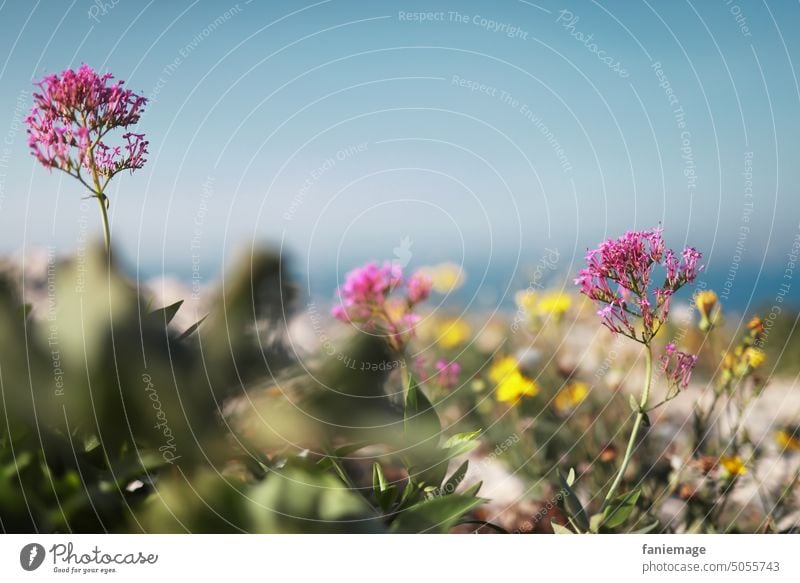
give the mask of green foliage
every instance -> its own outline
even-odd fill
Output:
[[[97,249],[55,266],[53,291],[44,315],[17,299],[13,282],[0,276],[0,393],[0,525],[9,532],[446,532],[481,502],[474,487],[456,493],[468,470],[466,461],[445,481],[450,460],[475,448],[477,433],[456,435],[444,442],[438,415],[420,385],[406,383],[403,400],[390,397],[406,362],[379,338],[360,333],[301,368],[286,350],[284,327],[295,293],[276,254],[260,250],[226,274],[212,312],[185,330],[174,329],[175,318],[184,305],[182,301],[153,310],[102,251]],[[357,363],[396,363],[393,367],[353,366]],[[371,483],[361,484],[365,466],[371,470]],[[384,467],[402,475],[388,479]]]

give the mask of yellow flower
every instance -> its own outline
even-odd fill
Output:
[[[512,405],[516,404],[522,397],[533,397],[537,395],[539,390],[536,384],[533,380],[526,377],[521,373],[517,361],[512,357],[504,357],[497,361],[491,366],[488,374],[489,378],[496,386],[496,397],[498,401]]]
[[[718,295],[712,290],[704,290],[698,292],[694,298],[696,307],[701,316],[701,320],[699,326],[702,331],[707,331],[716,324],[720,310],[718,303]]]
[[[490,380],[495,384],[501,383],[506,377],[519,372],[519,366],[516,360],[513,357],[507,356],[494,362],[490,368],[488,375]]]
[[[447,262],[432,266],[423,268],[419,270],[431,280],[434,291],[440,294],[447,294],[457,289],[463,285],[465,277],[462,269],[458,264]]]
[[[505,377],[498,385],[496,396],[498,401],[512,405],[517,403],[523,397],[533,397],[537,395],[539,391],[537,386],[533,380],[525,377],[519,372],[515,372]]]
[[[536,307],[537,314],[542,317],[551,316],[558,319],[564,315],[571,306],[572,301],[569,295],[561,292],[552,292],[543,296]]]
[[[757,348],[752,347],[748,347],[744,353],[744,357],[746,362],[751,369],[756,369],[760,367],[765,361],[766,357],[765,353],[761,350]]]
[[[723,468],[728,476],[735,477],[743,475],[748,471],[742,459],[738,454],[734,456],[722,456],[719,461],[720,464]]]
[[[445,349],[449,349],[457,347],[461,345],[470,338],[471,329],[468,323],[461,319],[456,318],[454,319],[448,319],[443,321],[438,325],[436,335],[438,344]]]
[[[560,412],[565,412],[577,406],[588,396],[589,388],[587,384],[581,381],[573,381],[561,389],[556,395],[554,401],[555,408]]]
[[[787,450],[800,451],[800,437],[797,430],[792,433],[785,429],[781,429],[776,433],[775,438],[776,442],[780,445],[783,450]]]

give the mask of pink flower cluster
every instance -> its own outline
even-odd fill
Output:
[[[604,305],[598,312],[604,325],[615,333],[620,333],[647,344],[667,318],[671,299],[674,293],[684,285],[693,281],[702,267],[697,265],[702,255],[693,248],[687,246],[679,256],[669,249],[665,249],[661,227],[648,231],[630,231],[621,237],[604,241],[597,249],[590,250],[586,256],[587,267],[580,270],[575,281],[584,295]],[[662,286],[652,286],[653,271],[656,266],[661,266],[666,273]],[[638,319],[642,322],[643,329],[638,339],[635,324]]]
[[[456,362],[449,362],[443,359],[439,359],[435,364],[436,372],[436,381],[439,386],[444,389],[452,389],[458,385],[459,377],[461,370],[460,364]]]
[[[34,108],[25,120],[28,126],[29,142],[33,155],[47,168],[58,168],[78,177],[81,167],[91,171],[93,166],[106,179],[123,170],[134,170],[144,166],[148,143],[143,134],[125,133],[122,137],[127,143],[121,147],[111,147],[102,141],[110,130],[127,127],[138,122],[147,99],[123,87],[123,81],[112,82],[113,76],[108,73],[100,75],[87,65],[83,65],[76,70],[68,69],[59,74],[49,75],[36,84],[41,92],[34,93]]]
[[[347,273],[344,282],[337,291],[339,302],[331,311],[332,315],[341,321],[360,325],[367,329],[374,329],[387,333],[398,346],[402,343],[403,335],[411,334],[420,317],[413,310],[418,304],[427,299],[430,294],[432,283],[429,278],[420,273],[416,273],[407,278],[403,277],[402,269],[397,263],[385,262],[382,266],[372,261]],[[405,286],[405,297],[400,298],[394,293]]]
[[[665,353],[661,358],[661,371],[667,378],[669,382],[680,388],[684,389],[688,386],[692,373],[697,362],[697,356],[693,355],[677,350],[674,344],[669,343],[665,348]]]

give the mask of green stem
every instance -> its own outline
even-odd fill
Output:
[[[110,239],[110,229],[107,210],[107,198],[104,194],[104,186],[107,186],[108,180],[105,185],[101,185],[100,178],[94,155],[95,148],[99,142],[101,134],[88,150],[89,169],[94,187],[94,196],[98,201],[101,211],[101,216],[103,225],[105,246],[109,261],[111,256]],[[87,120],[85,115],[81,113],[82,127],[87,128]]]
[[[100,206],[101,212],[101,216],[103,225],[105,248],[110,257],[110,230],[105,198],[100,192],[96,197]]]
[[[636,443],[636,439],[643,421],[649,398],[652,376],[652,349],[649,343],[645,345],[646,367],[645,382],[639,405],[639,409],[636,415],[621,466],[603,502],[603,508],[605,508],[615,495],[621,483],[632,457],[634,447]]]

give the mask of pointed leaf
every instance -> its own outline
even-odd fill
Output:
[[[559,470],[558,475],[562,488],[567,492],[567,496],[563,497],[563,504],[566,511],[569,516],[574,522],[578,529],[586,532],[589,528],[589,523],[586,514],[580,501],[576,493],[568,483]]]
[[[208,317],[208,313],[206,315],[186,329],[178,338],[178,341],[182,341],[192,335],[199,327]]]
[[[620,526],[625,522],[636,507],[636,504],[642,492],[637,489],[622,495],[614,499],[605,512],[606,517],[604,523],[607,528],[616,528]]]
[[[447,496],[431,498],[418,503],[399,513],[391,525],[392,532],[407,533],[446,533],[460,521],[462,517],[474,508],[483,503],[482,499],[460,495]]]
[[[660,522],[656,519],[655,521],[641,528],[634,531],[629,532],[628,534],[645,534],[649,533],[659,526]]]
[[[172,321],[181,306],[184,302],[184,300],[180,300],[172,304],[153,311],[148,314],[151,317],[156,319],[156,321],[168,324]]]
[[[449,495],[454,493],[458,486],[463,481],[468,469],[469,461],[465,460],[442,486],[440,490],[440,494],[445,495]]]

